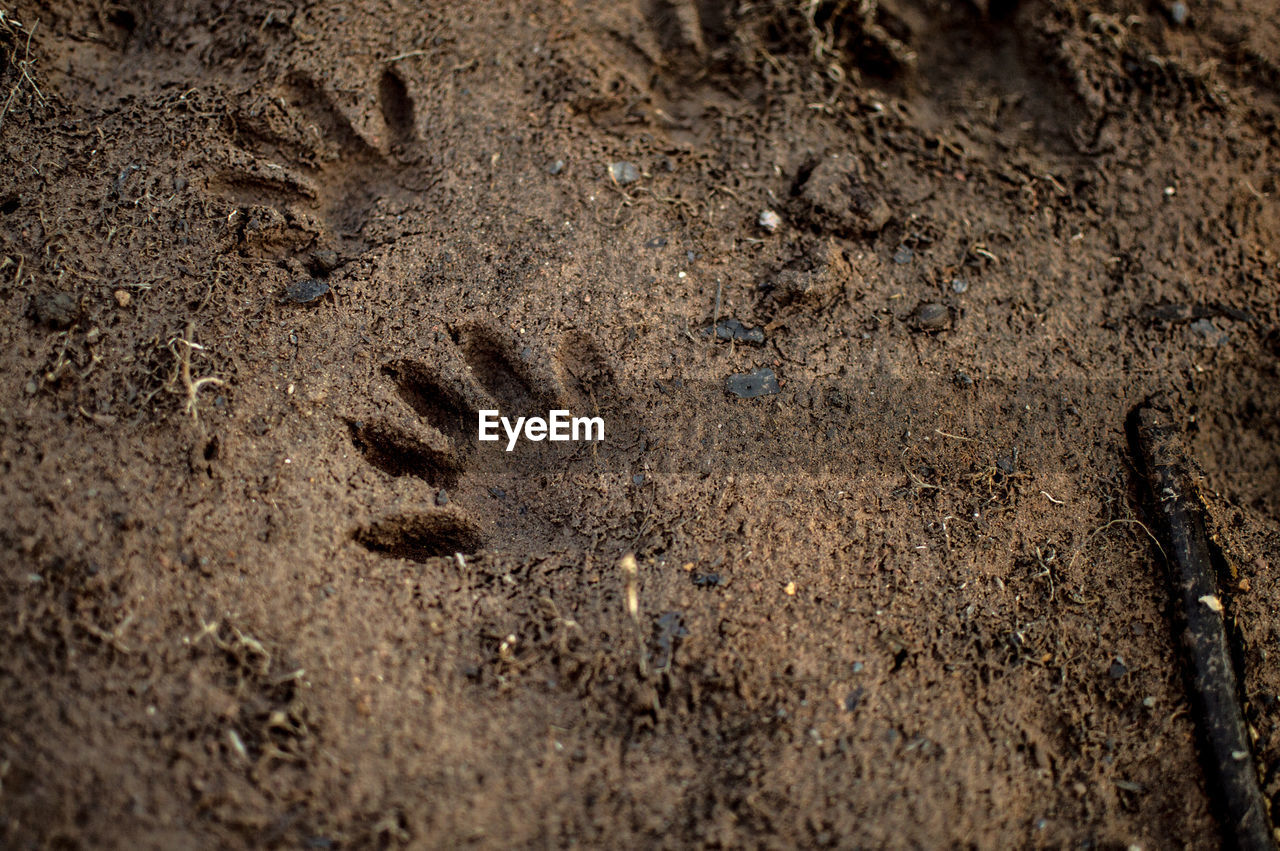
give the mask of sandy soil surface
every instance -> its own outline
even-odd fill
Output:
[[[0,23],[0,470],[0,841],[6,847],[748,846],[1215,847],[1220,840],[1171,619],[1160,550],[1152,543],[1124,424],[1131,407],[1154,392],[1171,399],[1198,464],[1216,538],[1235,570],[1227,599],[1264,792],[1280,808],[1280,392],[1280,256],[1280,21],[1270,0],[648,0],[475,3],[57,0],[4,8]],[[477,443],[476,410],[530,413],[561,407],[606,422],[604,443]],[[620,557],[636,554],[634,618]]]

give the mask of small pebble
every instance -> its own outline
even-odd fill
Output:
[[[729,393],[740,398],[755,398],[780,393],[780,388],[776,375],[773,370],[767,367],[760,367],[748,373],[730,375],[726,380],[726,388]]]
[[[1220,329],[1210,320],[1206,318],[1200,318],[1190,324],[1191,330],[1198,334],[1210,343],[1216,345],[1224,345],[1230,342],[1230,336],[1225,332]]]
[[[759,227],[769,233],[775,233],[782,223],[782,220],[779,214],[770,209],[765,209],[759,215],[757,222]]]
[[[448,505],[450,500],[446,490],[442,488],[437,493],[435,497],[435,505],[442,507]]]
[[[952,280],[951,285],[952,290],[957,294],[962,294],[968,291],[969,286],[968,282],[964,279],[957,278]]]
[[[113,296],[119,307],[124,308],[128,307],[131,302],[131,296],[128,291],[121,289],[114,290]]]
[[[565,165],[565,161],[558,159],[549,165],[547,170],[550,175],[557,175],[563,172]]]
[[[919,329],[927,331],[934,331],[944,329],[950,320],[950,312],[946,306],[933,302],[924,302],[917,307],[914,315],[915,323]]]
[[[1129,670],[1121,657],[1116,657],[1112,662],[1109,669],[1109,674],[1111,678],[1117,680],[1123,678],[1129,671]]]
[[[784,594],[791,596],[795,596],[797,589],[796,583],[793,581],[788,583],[783,589]]]
[[[861,167],[852,155],[845,154],[825,158],[815,166],[805,182],[799,198],[811,223],[844,235],[879,232],[892,217],[892,212],[886,203],[860,176]]]
[[[719,321],[714,328],[716,339],[758,345],[764,345],[765,337],[763,329],[759,327],[749,327],[736,318],[727,318]],[[704,333],[710,333],[712,329],[707,329]]]
[[[77,300],[71,293],[61,292],[57,293],[38,293],[31,298],[30,314],[37,322],[57,330],[65,329],[74,323],[79,316],[79,305]]]
[[[1175,25],[1180,26],[1184,25],[1187,21],[1189,16],[1189,10],[1187,4],[1178,0],[1171,4],[1169,10],[1169,14],[1172,21]]]
[[[301,304],[311,303],[324,296],[331,289],[327,283],[313,278],[307,278],[297,282],[287,288],[286,293],[289,299],[296,303]]]
[[[621,161],[610,164],[609,169],[609,173],[612,180],[619,185],[628,185],[640,179],[640,170],[632,163],[625,161]]]
[[[903,265],[910,263],[913,258],[914,254],[913,250],[907,245],[900,245],[893,256],[893,261],[898,264]]]
[[[321,249],[312,253],[311,258],[314,271],[321,273],[328,273],[338,266],[340,258],[336,251],[329,249]]]

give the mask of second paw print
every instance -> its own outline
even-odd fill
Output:
[[[376,388],[347,422],[353,444],[367,462],[386,475],[420,479],[430,496],[420,501],[430,507],[409,511],[371,507],[374,520],[352,531],[352,539],[367,549],[386,556],[420,561],[489,549],[532,555],[573,543],[576,500],[566,497],[565,473],[573,467],[573,459],[591,450],[586,440],[604,438],[606,430],[623,425],[615,414],[616,390],[613,370],[594,343],[577,335],[566,335],[552,348],[526,343],[503,331],[477,324],[456,328],[426,356],[386,361]],[[578,443],[530,442],[522,438],[516,449],[506,427],[496,419],[505,416],[511,426],[520,417],[546,417],[552,410],[568,411],[577,422]],[[480,412],[489,412],[496,441],[479,440]],[[566,418],[561,429],[572,436],[574,423]]]

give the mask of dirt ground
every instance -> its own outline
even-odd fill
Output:
[[[0,12],[0,304],[0,754],[0,843],[6,847],[943,847],[1215,847],[1220,842],[1174,636],[1160,551],[1148,535],[1124,417],[1151,392],[1173,399],[1237,584],[1227,589],[1265,795],[1280,812],[1280,406],[1280,20],[1270,0],[646,0],[471,3],[55,0]],[[559,405],[605,419],[604,444],[478,444],[474,412],[489,403],[528,414]],[[779,392],[740,399],[726,380],[759,369],[750,386]],[[637,556],[635,619],[619,557]]]

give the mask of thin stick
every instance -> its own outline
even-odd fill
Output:
[[[717,279],[717,288],[713,314],[712,335],[713,342],[717,335],[718,322],[721,308],[722,286],[722,282]]]
[[[1151,498],[1151,512],[1164,539],[1170,588],[1186,652],[1187,673],[1193,693],[1193,704],[1205,746],[1202,753],[1210,789],[1227,844],[1243,850],[1276,849],[1241,708],[1237,675],[1232,663],[1222,600],[1216,579],[1215,556],[1208,536],[1206,518],[1170,413],[1145,402],[1130,415],[1127,428]]]
[[[638,648],[638,668],[641,679],[648,679],[647,657],[638,609],[638,567],[637,562],[633,554],[629,553],[620,558],[619,567],[623,575],[624,583],[625,609],[635,629]]]

